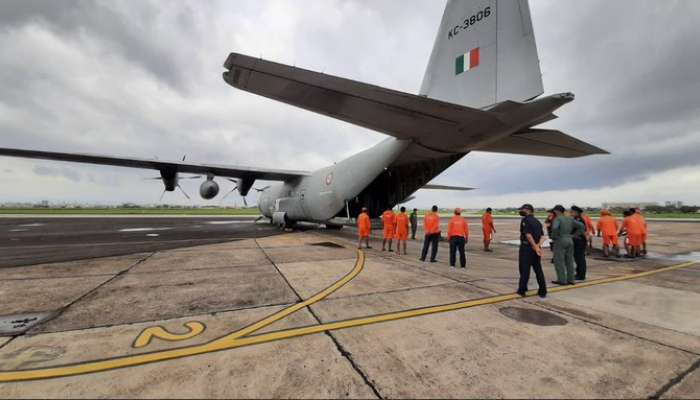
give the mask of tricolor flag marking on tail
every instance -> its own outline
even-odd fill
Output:
[[[479,47],[471,50],[464,54],[458,56],[455,61],[455,75],[459,75],[465,72],[475,68],[479,65],[480,57]]]

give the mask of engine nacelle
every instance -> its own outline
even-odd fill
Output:
[[[208,200],[212,199],[218,195],[219,191],[219,186],[214,180],[208,179],[201,184],[200,189],[200,196],[204,199]]]
[[[161,179],[164,185],[165,191],[173,192],[178,185],[178,174],[176,170],[172,169],[166,169],[168,168],[160,170]]]
[[[287,216],[287,212],[274,212],[272,215],[272,223],[278,226],[283,228],[288,226],[290,222]]]

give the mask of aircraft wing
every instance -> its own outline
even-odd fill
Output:
[[[209,164],[197,164],[175,161],[156,160],[132,158],[123,158],[98,155],[53,152],[7,148],[0,148],[0,156],[6,156],[63,161],[135,168],[150,169],[170,172],[204,174],[212,174],[216,176],[238,178],[253,180],[286,181],[309,175],[308,171],[300,171],[283,170]]]
[[[452,186],[446,185],[427,184],[423,186],[422,185],[421,189],[438,190],[442,190],[463,191],[467,191],[474,190],[477,188],[467,187]]]
[[[496,113],[489,112],[384,88],[360,82],[281,64],[231,52],[224,65],[227,70],[223,75],[225,81],[233,87],[386,134],[401,139],[409,139],[429,147],[440,148],[463,147],[465,137],[469,135],[468,131],[496,128],[503,126]]]
[[[570,158],[586,156],[596,154],[609,154],[607,151],[577,139],[562,132],[557,130],[539,129],[531,128],[517,132],[508,137],[475,150],[479,151],[516,154]]]

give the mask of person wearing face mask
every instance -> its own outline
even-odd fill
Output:
[[[530,204],[525,204],[519,209],[519,214],[523,217],[520,224],[519,271],[520,275],[519,284],[517,292],[520,296],[526,296],[531,268],[535,273],[539,288],[538,295],[542,298],[546,297],[547,293],[546,283],[541,263],[542,251],[541,247],[544,240],[544,234],[541,222],[534,217],[534,207]]]

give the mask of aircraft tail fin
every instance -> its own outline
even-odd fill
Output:
[[[543,93],[541,74],[529,7],[528,0],[448,0],[423,81],[420,94],[435,99],[471,107],[486,107],[506,100],[523,101],[537,97]]]

